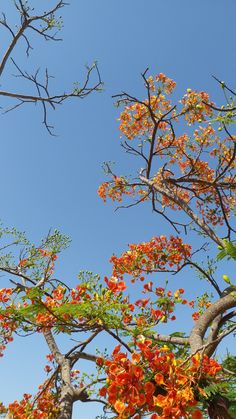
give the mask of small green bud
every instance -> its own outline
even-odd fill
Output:
[[[225,282],[229,284],[231,283],[229,277],[227,275],[223,275],[222,277]]]

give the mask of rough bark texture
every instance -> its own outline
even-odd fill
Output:
[[[59,412],[58,419],[72,419],[72,414],[74,398],[75,394],[74,389],[71,383],[71,377],[70,375],[71,371],[71,367],[70,360],[63,356],[58,347],[51,331],[51,330],[44,330],[44,336],[49,348],[55,359],[60,367],[62,384],[61,387],[60,397]]]
[[[230,292],[230,287],[222,294],[222,298],[217,301],[209,307],[196,323],[191,333],[189,341],[190,341],[191,350],[192,354],[197,353],[195,352],[203,350],[205,355],[212,356],[216,348],[219,343],[216,339],[219,331],[214,329],[212,335],[209,336],[213,341],[212,345],[209,345],[210,342],[208,338],[207,345],[204,349],[204,337],[206,332],[208,328],[212,323],[216,322],[215,326],[219,325],[221,316],[226,310],[236,306],[236,297],[234,293],[227,295],[227,290]],[[223,397],[220,395],[215,395],[213,399],[208,402],[208,413],[210,419],[233,419],[231,415],[229,414],[228,409],[230,407],[230,403],[227,398]]]
[[[58,419],[70,419],[72,418],[72,414],[74,398],[75,394],[74,393],[74,389],[71,383],[71,377],[70,375],[71,371],[70,362],[69,360],[64,358],[64,359],[61,366],[61,372],[62,384],[61,388],[60,401],[59,410],[60,412],[58,416]]]
[[[221,396],[217,395],[209,402],[208,412],[210,419],[233,419],[233,417],[229,414],[228,410],[229,406],[229,401],[225,398]]]
[[[67,385],[63,385],[61,389],[60,404],[60,408],[59,406],[60,412],[58,416],[58,419],[71,419],[72,417],[73,405],[74,397],[73,390]]]

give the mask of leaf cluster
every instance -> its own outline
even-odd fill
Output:
[[[217,256],[215,260],[220,261],[226,257],[227,257],[228,261],[229,259],[233,259],[236,260],[236,245],[234,242],[224,239],[224,247],[218,247],[220,251]]]

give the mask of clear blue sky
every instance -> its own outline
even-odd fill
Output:
[[[221,93],[211,77],[212,73],[235,88],[236,61],[235,38],[236,4],[234,0],[228,0],[227,5],[220,0],[179,1],[167,0],[75,0],[62,11],[64,26],[61,35],[64,40],[60,43],[46,43],[33,37],[32,42],[34,49],[28,60],[23,53],[24,43],[18,46],[12,57],[25,69],[31,70],[46,66],[55,77],[51,86],[58,92],[69,89],[74,81],[83,81],[84,64],[97,60],[105,86],[103,93],[94,95],[83,101],[71,100],[49,115],[59,136],[55,138],[49,136],[42,125],[42,115],[39,106],[28,105],[14,112],[1,116],[1,162],[0,167],[1,189],[1,218],[4,224],[26,231],[32,240],[38,240],[47,233],[50,228],[57,228],[72,237],[72,246],[61,258],[59,272],[62,279],[72,284],[79,270],[88,269],[102,275],[109,274],[109,257],[126,249],[128,243],[143,241],[161,233],[168,234],[169,228],[146,208],[138,208],[115,212],[111,204],[104,205],[97,196],[97,187],[104,179],[101,167],[103,161],[117,161],[117,172],[129,173],[133,161],[121,152],[117,120],[118,112],[110,96],[124,90],[142,95],[141,72],[149,66],[151,73],[163,72],[177,81],[177,92],[181,96],[187,87],[209,91],[215,101],[221,100]],[[43,366],[42,355],[48,352],[39,337],[28,340],[19,339],[10,346],[0,365],[0,372],[3,382],[0,398],[5,402],[14,400],[24,392],[32,392],[43,379]],[[9,77],[15,71],[8,65],[0,88],[30,91],[20,81]],[[13,20],[13,1],[2,0],[0,7]],[[98,411],[90,406],[82,406],[84,413],[80,417],[92,419]],[[0,53],[3,54],[9,40],[8,34],[2,29]],[[41,0],[41,4],[46,8],[56,2]],[[28,2],[37,6],[37,0]],[[77,408],[73,417],[79,417]],[[185,274],[183,281],[189,280]]]

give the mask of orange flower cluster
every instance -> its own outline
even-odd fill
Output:
[[[115,348],[112,355],[112,359],[104,361],[104,365],[107,375],[107,385],[100,389],[100,395],[107,398],[109,403],[113,408],[117,414],[118,419],[126,419],[136,414],[153,413],[152,419],[158,418],[163,419],[171,418],[176,419],[181,417],[190,418],[202,417],[200,412],[197,408],[198,402],[196,398],[197,393],[201,390],[199,378],[200,372],[202,382],[209,380],[214,379],[221,368],[213,359],[210,359],[206,356],[195,355],[187,364],[176,359],[173,353],[171,353],[167,346],[160,348],[152,345],[152,341],[141,337],[136,344],[139,352],[134,352],[130,360],[127,354],[120,351],[120,345]]]
[[[122,292],[127,288],[125,282],[121,280],[115,276],[111,276],[110,278],[104,277],[104,280],[108,287],[112,292],[116,294],[117,293]]]
[[[51,328],[59,324],[62,329],[66,327],[67,323],[83,322],[86,320],[82,317],[76,318],[74,314],[70,314],[64,310],[62,314],[60,311],[60,307],[63,307],[63,304],[72,305],[77,304],[82,304],[86,301],[93,299],[93,294],[92,290],[89,290],[86,284],[78,285],[74,288],[67,292],[66,288],[65,288],[60,285],[52,291],[51,296],[46,296],[46,298],[38,299],[33,299],[29,295],[30,303],[24,302],[24,307],[28,307],[37,304],[37,310],[35,314],[31,317],[31,321],[38,326],[37,331],[40,332],[47,328]]]
[[[10,419],[41,419],[45,418],[56,419],[59,411],[56,394],[52,391],[52,385],[45,383],[39,387],[39,391],[34,400],[31,394],[24,394],[21,401],[15,401],[12,403],[10,403],[8,407],[1,405],[0,409],[0,413],[7,413]]]
[[[58,320],[65,321],[66,322],[70,320],[70,316],[66,312],[58,317],[55,312],[57,308],[61,306],[65,302],[65,298],[67,304],[76,304],[83,303],[83,301],[91,298],[87,291],[86,286],[82,286],[78,285],[74,290],[73,288],[67,296],[66,293],[66,289],[60,285],[52,291],[52,296],[47,296],[44,301],[41,301],[42,311],[35,315],[35,322],[39,327],[39,331],[46,327],[52,327],[57,324]],[[34,304],[34,300],[32,300],[32,304]]]
[[[123,309],[123,315],[122,319],[125,324],[136,323],[138,327],[147,326],[151,323],[156,325],[160,322],[164,322],[166,323],[169,318],[171,321],[176,320],[176,316],[173,313],[176,304],[181,304],[185,305],[189,302],[187,300],[182,298],[181,296],[184,292],[183,288],[178,289],[173,293],[170,291],[165,292],[164,288],[160,287],[152,289],[153,282],[148,282],[150,283],[144,285],[144,289],[143,293],[151,292],[159,298],[155,301],[151,301],[150,298],[145,298],[139,299],[132,304],[125,305]],[[137,316],[137,311],[134,315],[131,313],[135,311],[135,306],[141,308],[141,315]]]
[[[234,186],[236,180],[234,150],[235,136],[223,138],[216,134],[211,122],[214,118],[212,106],[215,105],[210,101],[208,93],[202,91],[198,92],[189,89],[180,101],[182,108],[178,111],[173,107],[170,100],[165,96],[171,94],[175,86],[175,82],[161,73],[154,77],[149,77],[146,81],[146,85],[148,100],[136,100],[128,95],[124,101],[125,107],[120,116],[120,130],[125,137],[130,140],[138,139],[141,152],[136,148],[136,154],[143,157],[149,167],[148,171],[154,174],[152,178],[159,189],[171,191],[172,195],[195,207],[196,212],[203,222],[216,226],[225,224],[236,204],[236,194]],[[121,201],[123,195],[133,195],[140,202],[149,199],[150,189],[145,185],[125,181],[123,177],[114,177],[114,179],[101,185],[98,192],[100,197],[105,201],[108,197],[115,201]],[[190,136],[185,133],[177,137],[174,126],[180,117],[184,117],[189,126],[198,122],[199,126]],[[157,192],[157,201],[161,207],[161,211],[168,207],[175,210],[180,210],[181,206],[162,192]],[[157,170],[154,165],[158,158],[164,160],[165,164]]]
[[[166,99],[166,94],[171,94],[176,84],[173,80],[167,77],[162,72],[153,78],[152,76],[147,79],[149,90],[151,93],[149,100],[145,100],[141,102],[137,102],[125,107],[124,111],[120,114],[120,129],[123,135],[124,135],[130,140],[134,139],[137,135],[150,134],[154,125],[154,121],[159,121],[159,129],[165,130],[168,128],[166,123],[159,120],[170,110],[172,106],[170,101]]]
[[[171,173],[167,171],[163,173],[162,169],[160,169],[153,179],[155,184],[156,185],[162,187],[164,182],[168,183],[168,188],[175,196],[179,198],[183,201],[188,203],[190,199],[190,194],[188,190],[180,188],[179,186],[172,183],[169,180]],[[175,202],[174,201],[163,194],[161,194],[160,199],[161,204],[163,208],[168,207],[174,210],[181,210],[181,207]]]
[[[0,345],[0,357],[4,356],[3,355],[3,351],[7,348],[6,347],[7,344],[13,341],[13,337],[12,335],[15,330],[16,330],[17,326],[16,322],[12,320],[11,315],[10,313],[4,313],[4,315],[0,314],[0,332],[1,336]]]
[[[220,225],[224,225],[225,217],[229,218],[231,210],[235,207],[236,203],[236,199],[232,196],[228,196],[226,195],[220,198],[216,191],[212,191],[211,197],[206,197],[207,199],[201,202],[200,200],[196,202],[197,207],[205,223],[212,224],[213,226]],[[222,207],[224,210],[224,215],[222,212]]]
[[[73,327],[73,325],[86,323],[88,315],[76,317],[74,313],[69,314],[67,310],[63,310],[63,305],[78,305],[94,298],[94,290],[85,284],[81,284],[68,291],[65,287],[59,285],[51,291],[51,295],[46,294],[46,296],[39,290],[32,288],[27,289],[22,302],[19,298],[16,305],[10,297],[13,289],[5,289],[0,290],[0,299],[3,306],[0,310],[0,357],[6,348],[6,344],[13,340],[12,334],[18,329],[28,332],[33,331],[41,332],[48,328],[56,327],[60,330],[63,330],[67,327]]]
[[[76,288],[71,290],[70,293],[71,300],[71,304],[78,304],[78,302],[82,302],[81,303],[85,300],[87,300],[91,299],[91,297],[88,291],[88,289],[86,285],[77,285]]]
[[[1,289],[0,290],[0,303],[7,303],[10,299],[11,294],[12,296],[13,288],[3,288]]]
[[[6,349],[6,345],[14,340],[12,335],[15,330],[16,330],[17,326],[17,324],[15,320],[13,320],[11,311],[13,307],[11,300],[11,297],[13,290],[12,288],[2,288],[4,289],[0,289],[0,303],[2,303],[3,307],[0,311],[0,334],[1,338],[0,343],[0,357],[4,356],[3,355],[3,351]]]
[[[199,310],[193,313],[192,316],[193,320],[196,321],[197,321],[204,312],[205,310],[211,306],[210,297],[207,293],[204,293],[202,296],[197,298],[197,301],[196,306],[197,306]]]
[[[214,184],[214,182],[220,172],[210,167],[210,160],[218,158],[221,166],[221,170],[224,170],[231,160],[230,167],[222,181],[225,186],[227,182],[232,185],[235,181],[235,176],[232,172],[236,165],[232,161],[232,141],[219,139],[211,125],[204,127],[200,127],[194,131],[193,140],[185,134],[173,139],[169,134],[161,139],[163,141],[157,142],[156,151],[160,157],[167,156],[169,165],[171,165],[171,170],[167,170],[159,169],[154,178],[155,184],[163,189],[163,184],[167,186],[169,190],[184,201],[188,203],[195,200],[196,207],[200,213],[204,221],[213,225],[223,224],[224,218],[222,211],[222,205],[227,218],[230,214],[230,211],[236,203],[233,190],[229,190],[220,198]],[[163,207],[167,206],[173,209],[181,209],[177,204],[163,194],[160,198]],[[210,157],[207,161],[200,158],[203,152]],[[176,181],[181,173],[182,183]]]
[[[45,273],[45,275],[50,276],[54,273],[55,262],[58,257],[55,253],[46,249],[43,249],[39,248],[34,256],[31,256],[28,258],[21,259],[18,266],[22,268],[32,268],[36,266],[36,262],[40,260],[40,258],[47,258],[48,260],[47,267]]]
[[[192,367],[190,367],[190,371],[194,373],[201,371],[201,373],[210,376],[214,377],[215,376],[222,370],[222,367],[212,358],[210,358],[205,355],[203,357],[199,354],[198,354],[192,357]]]
[[[143,277],[141,275],[144,273],[148,274],[152,272],[167,271],[177,271],[191,254],[191,246],[183,243],[181,238],[172,236],[168,239],[163,235],[152,238],[150,241],[138,244],[129,244],[129,250],[123,253],[120,257],[112,256],[110,261],[113,265],[113,269],[112,273],[114,277],[122,278],[124,274],[128,274],[132,276],[134,280],[140,278],[142,281]]]
[[[147,80],[149,87],[149,89],[153,92],[158,91],[156,90],[160,91],[160,90],[167,94],[171,94],[175,88],[176,86],[176,82],[170,78],[168,78],[164,73],[160,73],[155,76],[156,77],[150,76],[149,76]]]
[[[101,184],[98,190],[98,196],[102,198],[105,203],[107,198],[107,197],[112,199],[112,201],[114,201],[121,202],[122,200],[123,195],[129,196],[134,194],[134,187],[130,187],[127,181],[122,177],[113,176],[113,181],[109,182],[105,182]]]
[[[51,251],[44,249],[39,249],[40,254],[44,257],[49,259],[48,260],[47,274],[51,276],[53,274],[55,265],[55,261],[57,260],[58,256],[54,253]]]
[[[212,116],[213,112],[212,108],[210,106],[214,104],[209,101],[209,96],[206,92],[200,91],[202,92],[197,92],[191,89],[187,89],[187,92],[184,96],[180,102],[182,103],[184,107],[181,113],[185,114],[185,118],[190,126],[191,125],[196,122],[201,122],[206,120],[206,118]]]

